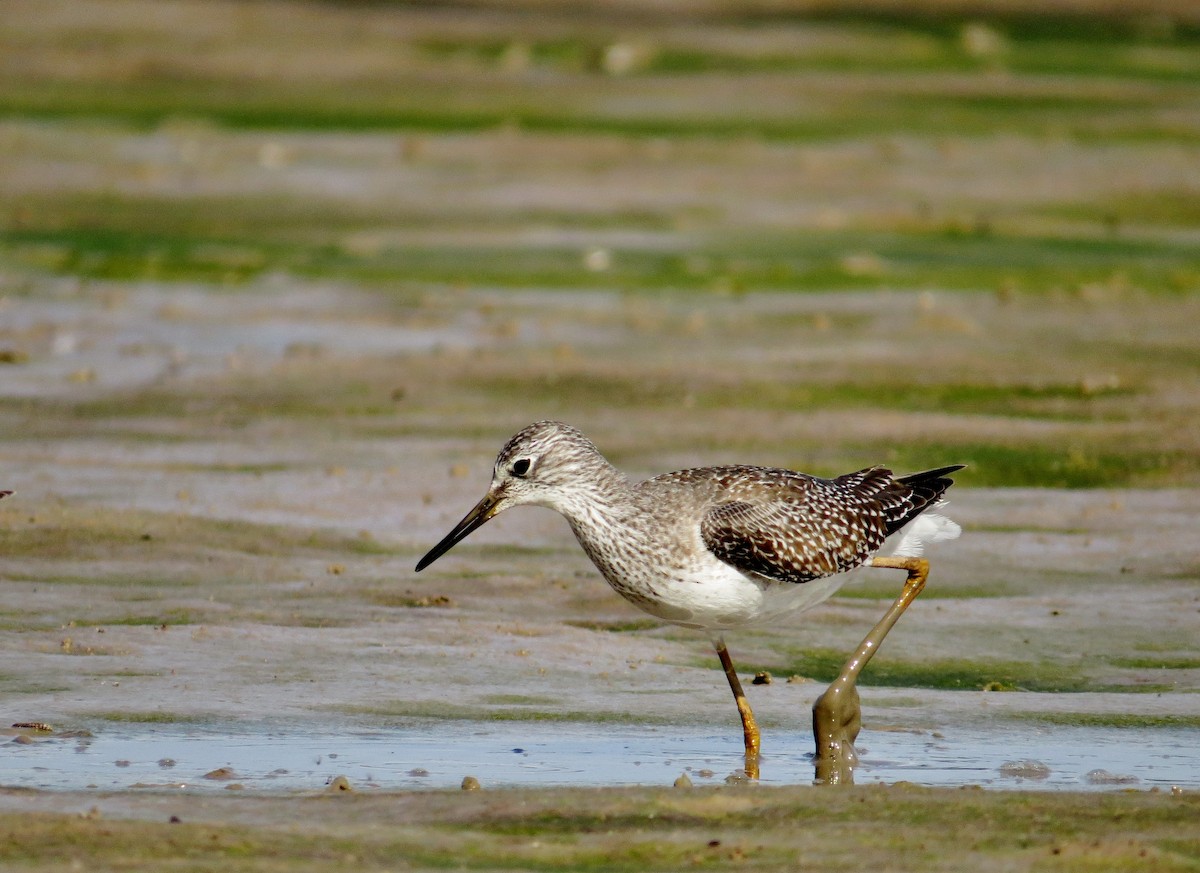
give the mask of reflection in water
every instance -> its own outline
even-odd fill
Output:
[[[210,728],[119,726],[97,728],[93,737],[40,736],[19,744],[10,739],[0,760],[0,785],[50,789],[118,789],[136,787],[219,789],[234,782],[258,790],[316,789],[342,774],[357,788],[459,788],[465,775],[475,775],[484,787],[570,785],[574,786],[671,785],[683,773],[698,787],[743,779],[744,751],[741,740],[700,728],[649,728],[633,725],[413,722],[395,729],[312,732],[304,726]],[[1178,786],[1200,790],[1200,729],[1153,729],[1153,742],[1132,742],[1129,729],[1035,726],[948,728],[943,735],[865,731],[857,745],[862,760],[855,776],[859,784],[906,781],[929,786],[1103,790]],[[813,776],[812,756],[769,754],[761,758],[761,782],[768,785],[811,784]]]

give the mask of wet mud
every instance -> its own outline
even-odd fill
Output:
[[[1195,178],[1196,55],[1190,5],[1165,2],[1153,20],[1093,9],[1099,29],[1057,32],[1071,50],[1044,52],[1034,12],[1017,3],[1003,21],[963,21],[935,2],[947,28],[872,18],[760,27],[735,18],[637,19],[626,41],[599,19],[568,11],[266,4],[127,3],[9,4],[0,81],[0,461],[0,679],[0,831],[0,867],[52,869],[255,863],[258,869],[345,869],[346,864],[581,869],[792,868],[999,869],[1194,869],[1200,723],[1200,569],[1194,544],[1200,497]],[[811,704],[901,590],[895,572],[866,573],[827,604],[785,625],[727,637],[763,734],[760,782],[746,785],[740,725],[708,639],[640,615],[603,584],[556,515],[532,510],[505,514],[418,578],[412,567],[478,497],[502,439],[545,416],[579,425],[620,468],[637,477],[700,464],[748,462],[832,475],[882,462],[901,472],[965,462],[948,507],[964,535],[932,552],[929,582],[858,680],[863,708],[856,787],[818,792],[812,782]]]
[[[57,355],[29,361],[6,384],[17,395],[57,389],[56,399],[7,402],[6,469],[15,494],[0,503],[5,553],[4,682],[8,723],[41,721],[66,729],[298,720],[315,725],[349,715],[366,724],[416,717],[527,722],[530,738],[574,722],[709,726],[736,735],[739,726],[706,639],[646,621],[603,585],[557,516],[533,510],[508,513],[458,548],[455,562],[416,577],[411,567],[486,483],[498,429],[480,417],[499,412],[497,397],[476,408],[452,393],[410,394],[398,410],[328,415],[329,379],[389,386],[418,370],[449,379],[457,366],[476,373],[473,356],[409,353],[411,315],[376,316],[402,358],[327,349],[318,365],[287,354],[291,337],[311,336],[310,322],[331,326],[333,299],[351,324],[361,312],[331,290],[216,295],[195,323],[159,306],[103,303],[104,288],[88,288],[55,299],[15,298],[7,310],[17,319],[81,331],[96,383],[62,383]],[[958,487],[950,508],[965,534],[931,554],[931,580],[863,676],[866,737],[876,726],[941,730],[990,720],[1088,719],[1120,726],[1135,712],[1144,727],[1197,728],[1195,634],[1199,614],[1188,530],[1200,500],[1191,488],[1068,491],[974,487]],[[764,753],[809,754],[808,711],[819,690],[899,591],[893,573],[881,570],[787,627],[731,635],[730,648],[746,675],[765,670],[801,681],[748,686],[749,698],[764,727]],[[681,432],[666,438],[659,409],[627,410],[618,427],[611,408],[580,402],[581,414],[635,475],[692,462],[787,460],[786,438],[779,432],[757,458],[687,430],[728,421],[724,412],[675,414]],[[174,358],[194,362],[198,372],[137,380],[107,366],[129,354],[109,337],[104,311],[153,336],[165,318],[175,330]],[[248,339],[263,309],[290,314],[282,326],[270,316],[261,345],[241,344],[238,362],[218,360],[209,342],[221,323],[240,323]],[[520,301],[557,325],[589,317],[573,302],[527,296]],[[596,356],[637,368],[634,337]],[[881,319],[893,319],[917,301],[894,295],[878,299]],[[764,331],[784,305],[802,311],[816,302],[791,299],[762,306]],[[873,420],[870,413],[823,419],[830,434]],[[732,360],[755,348],[750,330],[719,348]],[[243,412],[241,405],[289,391],[288,405]],[[538,417],[543,406],[533,397],[500,419]],[[762,300],[720,304],[745,322]],[[537,354],[538,342],[518,340],[509,357]],[[170,293],[145,287],[138,298],[167,301]],[[990,302],[957,303],[984,316]],[[880,417],[904,432],[904,415]]]

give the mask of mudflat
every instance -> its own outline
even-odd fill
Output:
[[[992,869],[1194,869],[1200,846],[1190,832],[1200,775],[1189,763],[1132,781],[1085,730],[1117,731],[1132,747],[1194,747],[1200,734],[1200,568],[1194,548],[1200,477],[1197,227],[1198,30],[1190,4],[1153,3],[1133,14],[1096,2],[1055,17],[1023,4],[918,4],[904,17],[870,4],[798,17],[755,5],[671,11],[478,4],[451,9],[386,5],[8,2],[0,86],[0,438],[0,536],[0,711],[13,728],[4,743],[2,863],[33,871],[68,867],[318,869],[340,865],[568,869],[791,868]],[[273,790],[264,772],[196,783],[208,766],[186,760],[148,788],[115,760],[100,789],[47,790],[23,752],[79,754],[113,733],[430,730],[441,724],[518,725],[532,744],[571,726],[738,731],[708,640],[649,620],[608,590],[553,513],[519,510],[494,521],[419,578],[412,565],[484,492],[497,448],[524,423],[551,416],[579,426],[632,477],[706,463],[760,462],[829,476],[881,462],[901,472],[965,462],[948,509],[965,533],[933,554],[930,584],[863,677],[864,738],[912,735],[914,747],[982,732],[1037,737],[1081,729],[1080,791],[1036,792],[1038,757],[961,781],[1010,789],[865,784],[843,792],[772,783],[771,757],[811,752],[807,707],[898,590],[902,579],[880,570],[789,625],[729,637],[736,664],[775,679],[747,690],[764,727],[764,785],[748,786],[662,769],[662,788],[507,787],[497,773],[473,772],[484,790],[410,789],[406,769],[327,795],[325,781]],[[452,729],[429,769],[458,773]],[[1115,778],[1101,792],[1085,775],[1102,768]]]

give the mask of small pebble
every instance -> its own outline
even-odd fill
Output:
[[[213,780],[230,780],[236,778],[236,774],[232,767],[221,767],[204,774],[203,778]]]
[[[673,783],[673,787],[684,789],[693,787],[693,783],[686,773],[679,776]]]
[[[464,791],[476,791],[481,790],[482,786],[477,778],[473,776],[465,776],[462,781],[461,788]]]
[[[768,685],[772,683],[773,679],[772,675],[766,671],[763,671],[756,673],[752,681],[752,684],[757,685]]]
[[[339,775],[330,780],[326,788],[326,793],[338,794],[339,793],[353,793],[354,789],[348,779],[343,775]]]

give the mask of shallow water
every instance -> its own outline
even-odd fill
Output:
[[[670,785],[685,772],[695,785],[718,784],[741,771],[741,737],[714,734],[708,729],[571,724],[532,729],[527,724],[455,722],[422,724],[387,730],[316,731],[290,727],[235,731],[172,726],[111,728],[90,737],[48,737],[24,744],[8,741],[0,758],[0,785],[56,790],[149,788],[214,790],[237,784],[249,790],[317,789],[341,774],[355,786],[397,789],[458,787],[466,774],[477,777],[484,787]],[[1200,789],[1200,730],[1161,729],[1148,732],[1098,728],[1017,728],[970,728],[949,733],[867,732],[860,739],[859,784],[910,782],[928,786],[1092,790],[1150,787]],[[768,785],[807,784],[812,780],[809,737],[776,737],[774,753],[763,757],[761,782]],[[205,778],[223,767],[233,771],[222,778]],[[799,750],[788,754],[785,743]]]

